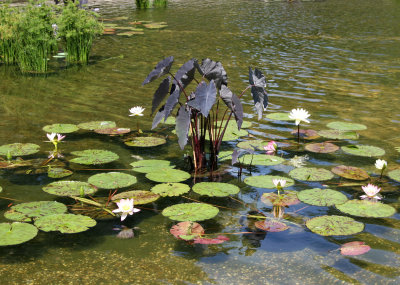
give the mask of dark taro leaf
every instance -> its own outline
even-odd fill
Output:
[[[197,68],[200,74],[210,81],[214,80],[217,88],[220,89],[222,84],[227,86],[227,75],[221,63],[219,62],[212,61],[211,59],[207,58],[208,59],[203,59],[201,64],[200,66],[196,60],[194,63],[195,67]]]
[[[152,106],[152,113],[154,113],[154,112],[158,106],[163,100],[168,93],[170,84],[170,77],[169,77],[165,79],[160,83],[160,84],[153,97]]]
[[[191,59],[181,66],[180,68],[175,75],[174,82],[175,84],[177,80],[179,82],[180,82],[183,88],[184,88],[194,79],[195,67],[194,65],[195,59]]]
[[[169,56],[171,57],[168,57],[159,62],[156,67],[152,70],[142,84],[143,85],[149,83],[163,75],[168,73],[171,67],[174,60],[173,56]]]
[[[178,112],[178,116],[176,118],[176,132],[178,137],[178,141],[179,145],[181,148],[183,150],[187,142],[190,123],[190,112],[187,111],[185,105],[181,106]]]
[[[257,69],[255,69],[254,74],[250,66],[249,68],[249,82],[252,87],[251,86],[251,91],[256,109],[258,114],[258,119],[259,121],[262,117],[263,111],[267,108],[268,104],[268,97],[267,93],[265,89],[266,86],[265,79],[264,75]]]
[[[240,153],[238,149],[235,149],[232,154],[232,164],[233,166],[236,162],[237,163]]]
[[[156,128],[157,126],[161,121],[164,118],[165,114],[165,105],[163,105],[159,110],[155,116],[153,120],[152,127],[152,129]]]
[[[214,80],[211,80],[209,84],[207,86],[207,83],[203,81],[198,85],[196,90],[195,92],[195,96],[194,100],[188,102],[188,105],[200,111],[204,116],[204,117],[208,117],[209,112],[214,104],[216,99],[217,90],[215,85]]]
[[[179,87],[180,86],[174,85],[173,86],[171,89],[171,93],[166,102],[165,107],[164,121],[166,121],[168,117],[171,113],[174,108],[178,103],[179,102],[179,98],[181,91]]]
[[[221,98],[227,106],[233,113],[238,126],[238,130],[240,130],[243,122],[243,107],[241,103],[239,98],[227,87],[224,85],[222,85],[220,91],[220,96]]]

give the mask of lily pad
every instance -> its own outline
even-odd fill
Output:
[[[181,183],[162,183],[156,185],[150,189],[150,191],[159,195],[163,197],[170,196],[179,196],[190,191],[190,187],[188,185]]]
[[[80,196],[82,191],[83,191],[85,195],[87,195],[94,194],[97,190],[97,188],[93,186],[88,183],[79,181],[57,181],[51,183],[44,187],[43,186],[43,191],[47,192],[47,193],[60,196]]]
[[[244,149],[259,150],[264,150],[264,146],[266,146],[268,145],[268,141],[262,140],[248,140],[246,141],[238,142],[237,147]]]
[[[300,129],[300,137],[307,140],[313,140],[319,138],[320,136],[317,131],[311,129],[303,130],[305,129]],[[298,135],[298,130],[296,129],[297,130],[293,130],[291,133],[297,137]]]
[[[299,200],[303,202],[311,205],[320,206],[332,206],[332,205],[345,203],[348,199],[347,199],[346,195],[342,194],[341,192],[329,189],[325,189],[315,188],[314,189],[310,189],[301,191],[297,193]]]
[[[244,179],[244,183],[251,186],[262,188],[266,188],[271,189],[276,188],[276,187],[273,182],[274,179],[282,179],[286,180],[286,183],[285,188],[294,185],[294,180],[285,177],[268,175],[260,175],[258,176],[253,176],[247,177]]]
[[[184,171],[168,168],[161,168],[163,169],[158,169],[154,171],[150,172],[146,174],[146,178],[153,181],[158,182],[181,182],[190,178],[191,176],[190,174]]]
[[[228,123],[227,130],[234,131],[238,131],[238,129],[237,122],[234,120],[230,120]],[[250,128],[252,126],[252,122],[250,121],[243,121],[241,126],[241,130],[242,129]],[[226,121],[222,122],[222,127],[221,126],[221,121],[218,121],[217,124],[217,126],[222,128],[222,129],[225,127]]]
[[[331,171],[324,169],[320,168],[316,168],[310,167],[311,168],[305,167],[299,167],[301,168],[296,168],[290,171],[289,174],[291,177],[297,180],[306,181],[324,181],[332,179],[334,175]]]
[[[297,196],[297,192],[295,191],[285,191],[279,195],[276,193],[263,193],[261,200],[264,203],[270,206],[287,206],[299,204],[300,202]]]
[[[199,224],[195,222],[188,221],[184,221],[179,223],[175,225],[170,229],[170,233],[179,239],[183,239],[179,236],[193,236],[192,240],[193,239],[200,236],[204,234],[204,228]],[[186,237],[185,240],[187,240]]]
[[[288,229],[289,227],[284,223],[274,219],[265,219],[267,220],[258,221],[254,223],[255,227],[262,230],[272,232],[280,232]]]
[[[201,195],[205,195],[213,197],[213,196],[218,197],[223,197],[231,195],[236,194],[241,190],[238,186],[232,184],[217,182],[199,182],[201,183],[197,183],[192,187],[193,191]]]
[[[143,26],[148,29],[162,29],[167,27],[168,25],[167,26],[166,22],[154,22],[152,23],[144,24]]]
[[[40,148],[39,145],[38,145],[31,143],[12,143],[14,144],[9,144],[0,146],[0,155],[4,155],[5,156],[9,155],[14,156],[24,156],[33,154],[38,152]]]
[[[220,151],[218,155],[218,161],[231,161],[232,159],[232,157],[233,151]]]
[[[263,154],[257,154],[253,155],[249,154],[244,154],[240,159],[240,160],[243,164],[250,165],[259,165],[268,166],[277,165],[282,163],[286,160],[278,156],[269,155]]]
[[[271,113],[266,115],[266,118],[272,120],[291,121],[292,119],[289,118],[289,113],[279,112],[275,112],[277,113]]]
[[[133,199],[135,205],[146,204],[151,203],[159,199],[160,195],[157,194],[150,191],[140,190],[135,190],[131,191],[123,192],[113,196],[111,200],[115,202],[117,202],[122,199]]]
[[[0,161],[0,169],[12,169],[22,167],[30,166],[32,165],[32,161],[28,160],[13,160],[11,161]]]
[[[0,185],[0,193],[1,193],[3,189]]]
[[[397,169],[393,170],[387,173],[388,176],[392,179],[398,182],[400,182],[400,169]]]
[[[40,218],[35,221],[35,226],[41,230],[46,232],[53,231],[58,231],[62,233],[76,233],[85,231],[92,227],[96,225],[96,221],[89,217],[81,215],[67,214],[56,214],[52,215],[46,216]]]
[[[163,215],[173,220],[180,221],[201,221],[213,218],[219,213],[219,209],[213,206],[207,204],[199,203],[183,203],[175,205],[165,208],[162,212],[162,216]]]
[[[77,125],[80,129],[89,130],[94,130],[107,129],[114,128],[116,127],[116,123],[112,121],[92,121],[90,122],[82,123]]]
[[[166,143],[166,141],[164,138],[156,137],[136,137],[131,140],[129,140],[124,142],[127,146],[136,147],[153,147],[161,145]]]
[[[70,162],[87,165],[93,165],[109,163],[119,159],[119,156],[113,152],[105,150],[93,149],[87,149],[89,150],[77,151],[71,152],[72,155],[79,156],[76,158],[74,158],[70,160]]]
[[[116,35],[121,36],[127,36],[129,37],[135,35],[141,35],[145,33],[142,31],[127,31],[125,32],[121,32],[116,34]]]
[[[361,124],[345,122],[341,122],[335,121],[336,122],[331,122],[327,124],[327,128],[328,127],[332,129],[344,131],[351,131],[364,130],[368,128],[365,125]]]
[[[61,214],[67,212],[67,208],[64,204],[54,201],[40,201],[36,202],[31,202],[18,204],[11,207],[11,209],[5,212],[4,216],[8,219],[16,221],[26,222],[30,222],[40,217],[53,214]]]
[[[336,204],[336,208],[340,210],[341,212],[349,214],[354,216],[367,217],[381,218],[386,217],[390,217],[396,213],[396,209],[391,206],[378,202],[369,201],[365,200],[350,200],[343,204],[337,205]]]
[[[337,145],[327,142],[324,142],[320,143],[314,143],[305,145],[305,149],[311,152],[320,153],[331,153],[336,151],[340,149],[339,148]]]
[[[354,140],[358,139],[359,136],[358,133],[357,133],[353,131],[349,131],[331,130],[322,130],[318,132],[318,136],[319,135],[326,138],[333,139],[341,139]]]
[[[161,122],[168,125],[175,125],[176,123],[176,118],[172,116],[170,116],[164,121]]]
[[[360,168],[350,166],[340,165],[335,167],[331,169],[331,171],[336,174],[347,179],[358,180],[365,180],[369,178],[369,177],[368,173],[364,170]]]
[[[141,173],[147,173],[159,170],[163,168],[172,168],[176,167],[172,165],[171,166],[170,161],[164,160],[150,159],[152,160],[142,160],[136,161],[130,164],[133,168],[134,171]]]
[[[77,126],[74,124],[54,124],[50,125],[46,125],[43,129],[44,131],[48,133],[58,133],[62,134],[75,132],[75,131],[79,130],[78,126]]]
[[[222,140],[223,141],[230,141],[239,139],[241,137],[246,136],[248,135],[248,131],[244,130],[245,129],[237,130],[231,129],[227,129]]]
[[[199,237],[194,239],[193,243],[198,244],[220,244],[224,242],[229,240],[229,238],[225,236],[221,235],[218,235],[217,238],[211,238]]]
[[[93,185],[99,188],[106,189],[114,189],[127,187],[132,185],[136,183],[137,181],[136,177],[131,175],[119,172],[109,172],[107,173],[102,173],[96,174],[90,177],[89,176],[88,182]]]
[[[342,149],[345,153],[354,155],[359,156],[372,157],[381,156],[385,154],[385,150],[381,148],[373,146],[365,145],[349,145],[347,146],[342,146]]]
[[[0,223],[0,246],[4,246],[20,244],[30,240],[34,238],[38,234],[38,229],[34,226],[30,224],[26,223],[15,222],[13,223]]]
[[[340,249],[342,255],[347,255],[354,256],[363,254],[367,252],[372,248],[364,243],[366,242],[356,241],[352,241],[354,242],[349,242],[342,245]]]
[[[116,127],[114,128],[96,129],[94,131],[99,134],[104,134],[113,136],[118,135],[126,134],[130,132],[132,130],[129,128],[120,128]]]
[[[353,219],[349,217],[339,216],[335,215],[325,216],[316,217],[311,219],[306,222],[306,226],[313,232],[323,236],[344,235],[352,235],[361,232],[364,228],[364,223],[358,222]]]
[[[58,168],[58,167],[56,168],[50,168],[47,173],[49,178],[61,178],[69,176],[73,174],[74,173],[70,170],[62,168]]]

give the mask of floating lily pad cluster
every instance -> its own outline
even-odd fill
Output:
[[[156,22],[140,20],[133,21],[127,22],[128,18],[126,17],[117,17],[110,19],[103,19],[107,21],[104,24],[104,30],[103,35],[110,35],[125,36],[130,37],[136,35],[143,35],[146,30],[160,30],[165,28],[168,26],[166,22]]]

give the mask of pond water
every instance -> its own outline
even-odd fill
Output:
[[[91,6],[99,8],[102,18],[122,26],[137,20],[167,22],[168,27],[161,30],[146,30],[144,34],[131,37],[105,35],[94,42],[90,65],[83,67],[65,67],[63,60],[51,59],[51,72],[46,76],[20,75],[14,67],[0,66],[0,145],[18,142],[28,142],[40,144],[42,158],[51,150],[42,127],[54,123],[78,123],[102,120],[116,121],[119,127],[136,128],[137,117],[129,117],[129,108],[138,105],[146,107],[145,116],[140,118],[140,126],[145,132],[151,129],[150,113],[152,97],[158,83],[140,86],[144,79],[160,59],[173,55],[175,59],[174,71],[190,58],[209,58],[222,62],[229,78],[229,87],[238,95],[248,84],[248,66],[260,69],[266,76],[270,103],[267,113],[286,112],[298,107],[306,108],[311,115],[307,128],[317,130],[327,129],[326,124],[333,121],[347,121],[366,125],[368,129],[360,131],[360,138],[346,143],[378,146],[384,149],[389,171],[399,167],[399,154],[394,148],[399,146],[400,102],[400,34],[399,30],[400,2],[393,0],[376,1],[370,0],[292,1],[231,0],[209,1],[170,1],[166,9],[135,10],[134,1],[118,0],[114,1],[91,1]],[[40,233],[35,239],[20,245],[0,248],[0,284],[7,284],[125,284],[323,284],[327,283],[398,284],[400,280],[400,217],[398,213],[388,218],[354,218],[366,224],[364,231],[356,235],[324,237],[311,232],[303,225],[306,219],[327,214],[344,215],[333,207],[315,207],[301,203],[285,209],[294,225],[287,231],[263,234],[229,234],[230,240],[220,245],[190,245],[176,239],[169,233],[169,228],[176,223],[158,213],[168,205],[189,201],[183,198],[163,199],[125,220],[124,226],[141,228],[133,239],[117,239],[114,227],[122,223],[118,220],[99,221],[97,227],[79,234]],[[166,145],[145,150],[127,147],[117,139],[82,131],[67,135],[61,147],[68,160],[70,152],[91,148],[106,149],[117,153],[120,159],[99,169],[128,169],[135,156],[169,159],[183,169],[183,158],[190,150],[181,151],[171,134]],[[254,207],[268,214],[272,209],[259,201],[259,197],[266,189],[249,186],[236,178],[237,168],[233,167],[220,180],[237,184],[242,190],[236,197],[246,205],[229,198],[206,198],[194,195],[188,197],[229,208],[222,209],[216,218],[202,223],[207,232],[241,233],[249,231],[245,217]],[[41,188],[54,180],[44,175],[22,175],[9,170],[0,170],[1,196],[15,200],[0,199],[0,222],[8,222],[3,215],[10,203],[49,200],[72,202],[43,192]],[[296,128],[293,123],[263,119],[257,121],[251,96],[248,91],[243,97],[245,119],[253,123],[249,130],[250,136],[266,140],[274,139],[280,142],[293,138],[291,131]],[[339,151],[334,155],[319,155],[298,149],[282,152],[287,161],[295,155],[309,155],[307,166],[330,168],[342,164],[361,167],[376,177],[375,159],[352,156]],[[372,249],[367,254],[351,257],[341,256],[338,249],[342,243],[356,240],[365,241]],[[382,201],[398,210],[400,204],[399,183],[386,177]],[[287,176],[292,167],[286,165],[245,168],[242,178],[263,174]],[[343,179],[336,177],[327,186],[346,194],[347,198],[356,199],[362,194],[361,186],[340,186]],[[92,175],[101,172],[74,165],[75,173],[66,179],[85,181]],[[297,182],[287,189],[299,191],[323,186],[323,182]],[[126,170],[139,178],[133,189],[149,189],[155,184],[140,174]],[[236,142],[223,144],[223,150],[232,149]]]

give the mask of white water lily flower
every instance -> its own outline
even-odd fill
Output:
[[[284,179],[274,179],[272,180],[275,186],[278,187],[282,187],[282,189],[285,185],[287,181]]]
[[[46,135],[49,140],[49,142],[54,142],[57,140],[55,138],[57,134],[55,133],[50,133],[52,134],[47,133]]]
[[[384,169],[385,167],[386,169],[387,163],[385,160],[377,159],[375,163],[375,167],[380,170]]]
[[[128,116],[143,116],[143,111],[146,109],[140,106],[135,106],[137,107],[133,107],[129,110],[131,114]]]
[[[380,199],[382,198],[377,195],[376,194],[382,189],[372,184],[368,184],[367,186],[362,186],[363,191],[367,194],[365,195],[360,196],[360,198],[365,199]]]
[[[289,118],[295,120],[295,124],[298,125],[299,125],[301,121],[303,121],[309,123],[310,123],[310,121],[306,119],[311,115],[306,110],[301,108],[296,108],[298,109],[292,109],[289,115]]]
[[[117,213],[119,212],[122,213],[121,217],[121,221],[122,221],[126,218],[128,214],[131,215],[132,215],[135,213],[140,211],[140,209],[134,208],[134,202],[133,198],[131,199],[122,199],[118,202],[117,203],[118,209],[113,210],[112,212]]]

